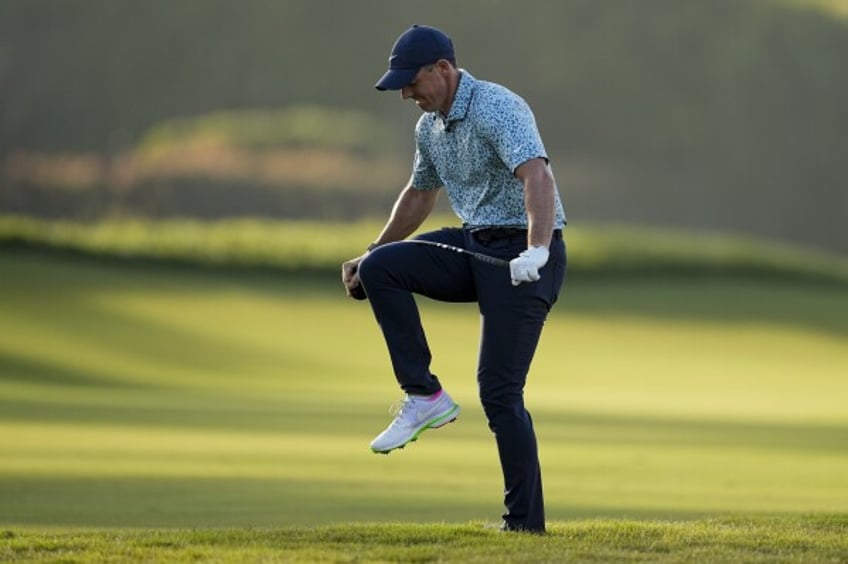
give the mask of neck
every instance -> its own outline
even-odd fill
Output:
[[[460,79],[461,74],[458,69],[453,68],[449,74],[447,79],[448,85],[448,90],[444,105],[439,110],[442,116],[446,118],[449,114],[454,100]]]

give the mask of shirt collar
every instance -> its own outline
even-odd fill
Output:
[[[449,123],[463,119],[466,115],[471,101],[474,85],[476,79],[469,73],[463,69],[460,69],[460,74],[459,81],[452,105],[447,118],[441,118],[446,127]],[[442,117],[440,113],[438,117]]]

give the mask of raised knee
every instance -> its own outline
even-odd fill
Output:
[[[382,262],[379,257],[379,249],[375,249],[360,261],[357,272],[361,281],[367,286],[369,280],[373,280],[376,275],[382,270]]]

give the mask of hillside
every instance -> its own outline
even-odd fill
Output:
[[[730,0],[696,3],[648,0],[637,4],[575,0],[553,3],[538,0],[517,4],[476,0],[460,3],[437,0],[421,7],[385,2],[354,4],[338,0],[267,2],[106,2],[67,3],[10,0],[0,7],[0,211],[77,219],[123,215],[220,217],[238,215],[349,219],[385,213],[408,172],[415,107],[373,90],[395,36],[413,21],[443,26],[456,41],[461,64],[479,77],[501,82],[523,95],[534,108],[573,221],[608,220],[741,232],[848,253],[846,170],[848,76],[843,71],[843,53],[848,52],[848,23],[838,3],[822,1]],[[177,170],[141,159],[151,135],[179,119],[209,119],[223,112],[284,112],[307,106],[331,115],[359,113],[377,125],[362,127],[358,134],[384,149],[365,155],[360,149],[280,140],[263,151],[171,153],[169,161],[186,164]]]

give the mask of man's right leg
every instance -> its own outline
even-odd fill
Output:
[[[458,302],[472,301],[476,298],[467,257],[437,247],[400,242],[382,246],[374,250],[359,265],[359,276],[387,345],[396,378],[400,386],[407,394],[407,399],[394,421],[371,445],[374,452],[387,452],[416,439],[423,430],[440,426],[454,419],[460,410],[442,389],[438,378],[430,372],[431,355],[413,294],[417,293],[437,300]],[[457,229],[445,229],[425,234],[419,238],[455,245],[462,245],[462,231]]]
[[[476,296],[468,257],[434,246],[400,242],[377,247],[360,263],[358,273],[377,321],[381,328],[389,351],[395,375],[401,388],[408,394],[431,395],[442,389],[438,380],[430,371],[431,355],[413,294],[420,294],[439,301],[458,302],[474,301]],[[419,238],[454,245],[463,245],[462,231],[458,229],[444,229],[424,234]]]

